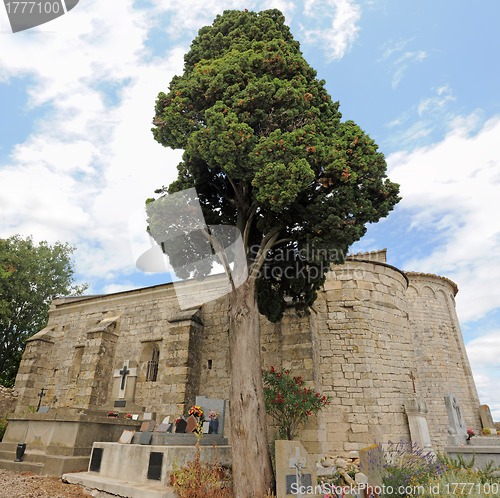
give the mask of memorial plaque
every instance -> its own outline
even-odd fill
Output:
[[[126,407],[126,401],[124,400],[118,400],[114,402],[114,407],[117,408],[122,408]]]
[[[139,440],[139,444],[144,445],[150,445],[151,443],[152,436],[152,432],[148,431],[144,431],[146,432],[141,432],[140,438]]]
[[[50,407],[46,406],[40,406],[37,411],[37,413],[48,413]]]
[[[286,494],[292,494],[296,495],[298,493],[293,493],[292,485],[297,483],[300,486],[308,487],[312,486],[312,474],[303,474],[300,478],[300,482],[298,482],[298,476],[294,475],[286,475]]]
[[[149,420],[143,422],[140,429],[141,432],[148,431],[154,431],[154,430],[156,426],[156,422],[153,420]]]
[[[171,424],[167,424],[161,423],[155,430],[155,432],[168,432],[169,428],[170,428]]]
[[[208,421],[204,421],[206,422],[203,422],[202,429],[203,434],[209,434],[210,424]]]
[[[159,452],[151,452],[149,461],[147,479],[154,480],[161,480],[162,469],[163,457],[163,453]]]
[[[186,431],[187,422],[183,419],[181,419],[178,423],[175,430],[175,433],[185,433]]]
[[[196,429],[198,421],[197,420],[193,415],[192,415],[188,417],[187,422],[185,433],[191,433]]]
[[[101,462],[102,460],[103,448],[93,448],[91,458],[89,470],[92,471],[96,472],[100,472]]]
[[[166,416],[166,418],[165,416],[162,422],[164,424],[169,424],[170,422],[170,416]]]
[[[197,396],[195,400],[195,405],[201,406],[204,414],[205,420],[209,418],[209,411],[216,411],[220,413],[218,418],[219,424],[217,433],[223,436],[224,432],[225,411],[226,401],[223,399],[214,399],[208,398],[204,396]]]
[[[135,433],[135,431],[132,431],[124,430],[118,441],[119,443],[124,444],[130,444]]]

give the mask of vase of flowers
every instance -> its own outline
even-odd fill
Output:
[[[466,443],[469,444],[470,444],[470,440],[474,435],[475,437],[475,431],[471,429],[467,429],[467,434]]]
[[[203,411],[200,406],[196,406],[195,404],[189,411],[188,416],[192,415],[200,420],[203,416]]]
[[[218,419],[220,414],[216,411],[210,411],[209,414],[209,433],[212,434],[216,434],[218,433],[218,429],[219,421]]]

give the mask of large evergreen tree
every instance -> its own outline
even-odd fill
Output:
[[[235,496],[263,496],[272,481],[267,445],[262,387],[259,335],[259,311],[272,321],[282,318],[287,298],[291,298],[299,312],[306,312],[313,303],[330,264],[342,262],[349,246],[365,233],[367,224],[386,216],[398,201],[398,186],[386,179],[386,163],[376,144],[352,121],[342,122],[338,103],[333,101],[314,71],[307,63],[278,10],[259,12],[227,11],[216,18],[212,26],[202,28],[185,58],[184,74],[172,78],[168,93],[160,93],[156,103],[153,132],[156,140],[165,146],[184,150],[177,180],[156,192],[163,196],[195,187],[207,224],[236,226],[243,235],[249,279],[230,294],[230,406]],[[150,212],[150,228],[160,243],[165,229],[158,217]],[[211,271],[205,264],[195,269],[199,277]]]
[[[86,285],[79,286],[73,285],[74,270],[71,255],[75,249],[67,244],[57,243],[51,246],[45,242],[36,245],[30,236],[25,239],[18,235],[5,239],[0,239],[0,383],[9,386],[13,385],[25,345],[25,340],[47,325],[50,303],[55,297],[71,294],[80,294],[86,289]]]

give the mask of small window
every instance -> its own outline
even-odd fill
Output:
[[[159,350],[157,347],[153,347],[152,356],[150,362],[149,360],[147,366],[146,381],[156,382],[157,378],[158,371],[159,355]]]

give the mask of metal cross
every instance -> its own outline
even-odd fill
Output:
[[[413,386],[413,390],[415,394],[416,393],[415,382],[415,378],[413,372],[411,372],[409,376],[412,381]]]
[[[121,385],[121,389],[122,391],[125,387],[126,376],[130,373],[130,372],[127,367],[127,365],[124,365],[122,370],[119,371],[119,373],[122,377]]]
[[[45,388],[41,388],[41,392],[37,395],[39,397],[39,401],[37,409],[37,413],[40,408],[42,399],[45,395],[46,397]]]
[[[295,467],[296,477],[296,482],[299,487],[297,493],[297,498],[302,498],[302,493],[300,492],[300,488],[302,484],[302,469],[306,467],[306,461],[304,457],[300,458],[300,448],[296,446],[296,454],[295,458],[291,458],[289,464],[290,468]]]

